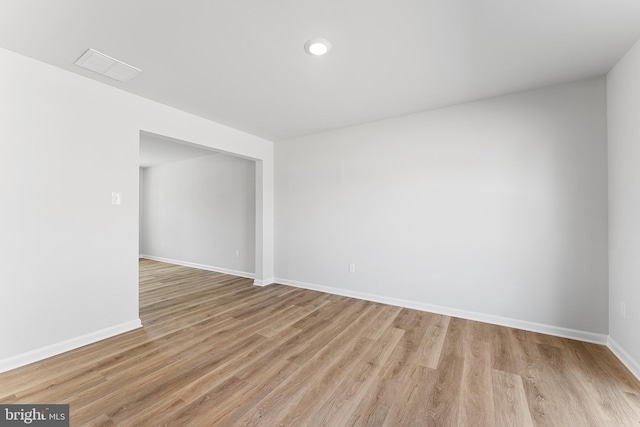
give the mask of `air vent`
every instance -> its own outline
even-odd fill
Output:
[[[138,75],[141,71],[140,69],[133,67],[123,62],[110,57],[93,49],[89,49],[74,63],[76,65],[114,79],[121,82],[125,82]]]

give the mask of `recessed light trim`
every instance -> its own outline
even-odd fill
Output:
[[[325,54],[330,51],[331,47],[331,43],[327,40],[323,38],[315,38],[306,42],[304,47],[306,52],[314,56],[320,56]]]
[[[104,54],[93,49],[88,49],[74,64],[84,68],[111,78],[121,82],[125,82],[139,74],[141,70]]]

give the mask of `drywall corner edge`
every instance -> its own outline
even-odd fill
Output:
[[[0,360],[0,373],[14,369],[42,360],[109,338],[143,327],[139,318],[130,321],[109,327],[74,338],[43,347],[21,354]]]

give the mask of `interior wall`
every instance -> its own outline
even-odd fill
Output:
[[[220,271],[253,278],[255,267],[255,162],[241,158],[220,154],[162,164],[144,169],[144,181],[141,199],[143,213],[140,232],[142,240],[140,252],[147,256],[198,265]]]
[[[424,308],[510,324],[511,320],[606,335],[608,329],[606,93],[604,77],[581,81],[284,141],[276,142],[276,274],[279,282]]]
[[[623,57],[607,76],[608,108],[609,178],[609,228],[610,250],[609,264],[610,272],[609,280],[610,292],[610,336],[613,341],[613,348],[640,379],[640,183],[640,41]],[[621,304],[625,305],[625,312],[623,316]]]
[[[139,211],[138,216],[139,220],[138,221],[139,225],[138,252],[140,254],[142,254],[143,246],[143,226],[142,228],[144,217],[143,195],[144,183],[144,168],[140,167],[139,170]]]
[[[239,155],[261,163],[260,176],[256,177],[260,192],[260,212],[256,212],[256,229],[260,236],[260,246],[256,248],[257,280],[267,282],[273,275],[273,146],[271,142],[186,113],[5,50],[0,48],[0,210],[0,279],[3,303],[0,312],[0,372],[140,326],[138,315],[138,199],[139,183],[138,152],[140,130]],[[113,191],[122,194],[122,205],[111,205]]]

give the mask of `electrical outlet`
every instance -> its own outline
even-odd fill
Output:
[[[620,303],[620,316],[624,319],[626,319],[626,303],[622,301]]]
[[[119,192],[112,192],[112,205],[121,205],[121,193]]]
[[[352,263],[350,264],[349,265],[349,272],[351,273],[355,273],[356,271],[356,265]]]
[[[238,248],[235,252],[235,255],[238,259],[240,256],[240,251]]]

